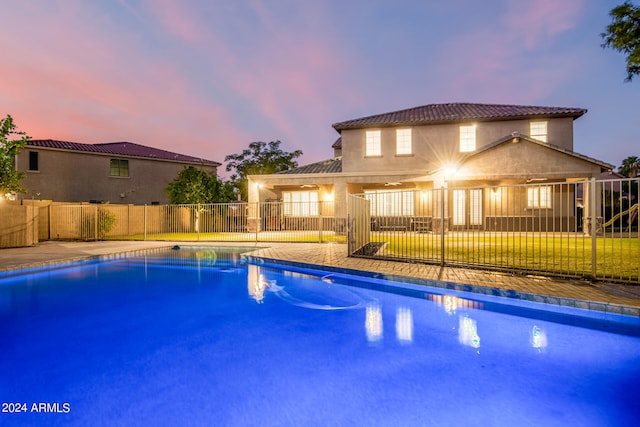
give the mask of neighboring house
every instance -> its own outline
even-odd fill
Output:
[[[59,202],[78,202],[144,204],[164,204],[168,202],[164,191],[167,185],[176,178],[178,174],[184,167],[191,166],[215,173],[220,163],[128,142],[89,144],[51,140],[30,140],[25,148],[18,154],[16,162],[18,171],[26,173],[21,185],[27,190],[25,198],[47,199]]]
[[[334,158],[276,174],[249,177],[249,202],[268,199],[284,201],[284,215],[295,215],[287,203],[304,202],[333,202],[336,216],[345,217],[347,194],[364,194],[371,202],[371,214],[382,218],[389,217],[437,216],[419,196],[437,197],[436,189],[447,188],[449,201],[444,221],[453,221],[445,226],[461,229],[472,226],[481,226],[497,196],[482,188],[475,190],[468,187],[486,187],[510,184],[574,182],[588,178],[599,178],[603,172],[613,169],[612,165],[574,152],[573,121],[586,113],[585,109],[571,108],[461,103],[428,105],[340,122],[332,126],[341,135],[333,145]],[[522,187],[523,212],[550,208],[554,201],[549,187],[540,184],[533,189]],[[318,214],[315,209],[297,210],[300,216]],[[562,206],[567,211],[575,206]]]

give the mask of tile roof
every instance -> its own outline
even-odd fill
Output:
[[[332,148],[342,148],[342,138],[340,137],[332,144]]]
[[[181,154],[159,149],[129,142],[118,142],[91,144],[62,141],[48,139],[46,140],[30,140],[26,146],[58,149],[83,152],[126,156],[189,163],[203,164],[220,167],[221,163],[196,157]]]
[[[342,157],[337,157],[307,165],[284,171],[278,173],[280,174],[317,174],[340,173],[342,172]]]
[[[471,120],[487,121],[494,120],[511,120],[527,118],[562,117],[571,117],[575,119],[586,113],[587,109],[573,108],[513,105],[466,103],[448,103],[444,104],[432,104],[350,120],[333,124],[333,126],[337,131],[375,126],[392,126],[429,124],[449,122],[457,122]]]

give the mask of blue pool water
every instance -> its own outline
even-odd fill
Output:
[[[417,285],[242,260],[239,254],[222,249],[199,248],[85,263],[0,276],[0,425],[137,425],[306,426],[310,425],[453,426],[639,426],[640,422],[640,326],[639,319],[508,300]]]

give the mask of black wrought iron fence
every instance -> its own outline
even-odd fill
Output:
[[[349,240],[358,243],[349,247],[349,255],[361,257],[510,271],[551,274],[566,277],[590,277],[608,280],[640,283],[640,235],[638,229],[638,178],[617,180],[594,180],[564,183],[532,182],[528,184],[466,187],[450,183],[445,189],[373,192],[350,197],[350,222],[369,224],[367,235]]]

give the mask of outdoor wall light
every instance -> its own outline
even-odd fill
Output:
[[[512,141],[514,143],[518,143],[520,140],[520,133],[516,131],[512,132]]]
[[[448,163],[444,165],[443,164],[442,170],[444,174],[445,177],[448,178],[455,176],[458,170],[458,166],[452,163]]]

